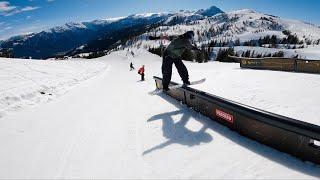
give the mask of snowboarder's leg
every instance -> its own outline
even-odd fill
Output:
[[[167,56],[163,58],[162,67],[163,83],[162,81],[163,87],[164,90],[168,90],[169,84],[171,80],[172,72],[172,67],[173,61],[171,57]]]
[[[188,71],[186,67],[182,61],[181,59],[174,59],[174,63],[182,80],[184,84],[190,85],[188,84],[190,84],[189,80],[189,76]]]
[[[146,80],[144,78],[144,73],[142,73],[141,76],[141,81],[142,81]]]

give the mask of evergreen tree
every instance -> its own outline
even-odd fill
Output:
[[[274,57],[284,57],[284,52],[282,51],[280,51],[275,53],[271,56]]]
[[[274,49],[275,48],[277,43],[277,37],[274,35],[272,35],[270,41],[269,45],[270,43]]]
[[[251,51],[249,50],[247,50],[244,55],[244,57],[251,57]]]
[[[259,54],[255,57],[258,58],[262,58],[262,54]]]
[[[269,54],[265,54],[264,57],[272,57],[271,53],[267,53]]]
[[[228,57],[231,56],[235,56],[234,48],[230,48],[226,49],[219,49],[217,56],[216,61],[225,62],[238,62],[232,58]]]
[[[0,53],[0,57],[11,58],[15,57],[13,55],[13,50],[11,49],[1,49]]]
[[[236,39],[235,44],[234,42],[234,46],[240,46],[241,45],[240,40],[241,39]]]

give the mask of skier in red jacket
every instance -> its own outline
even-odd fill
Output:
[[[144,64],[138,71],[138,74],[142,75],[141,76],[141,81],[142,81],[146,80],[144,78],[145,74],[144,73],[145,71],[144,66],[145,68]]]

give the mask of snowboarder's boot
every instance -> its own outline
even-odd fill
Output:
[[[168,92],[170,90],[168,86],[163,86],[163,90],[164,92]]]
[[[186,87],[192,84],[190,82],[188,79],[188,81],[184,81],[183,83],[183,87]]]

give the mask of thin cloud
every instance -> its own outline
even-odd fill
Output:
[[[40,8],[41,7],[37,7],[27,6],[23,8],[19,11],[23,12],[28,11],[32,11]]]
[[[13,28],[9,26],[10,27],[5,27],[4,30],[9,30]]]
[[[0,22],[0,40],[4,40],[8,38],[8,37],[10,37],[5,34],[10,34],[12,32],[13,28],[9,23],[4,22]]]
[[[0,1],[0,12],[3,13],[9,12],[17,8],[16,6],[11,6],[9,2],[5,1]]]
[[[8,26],[7,27],[1,28],[0,31],[2,33],[6,31],[10,30],[14,27]]]
[[[7,29],[5,28],[10,26],[10,24],[5,22],[0,22],[0,29]]]
[[[10,2],[6,1],[0,1],[0,15],[6,16],[10,16],[24,12],[31,11],[35,10],[40,8],[41,7],[25,6],[27,7],[20,8],[16,6],[11,5]]]
[[[6,23],[5,26],[7,28],[3,28],[3,31],[0,27],[0,40],[7,40],[8,38],[20,35],[26,35],[31,34],[35,32],[39,32],[43,30],[49,28],[46,26],[42,26],[44,25],[39,22],[35,21],[32,23],[30,23],[30,26],[17,28],[13,27],[11,27],[11,25]]]

